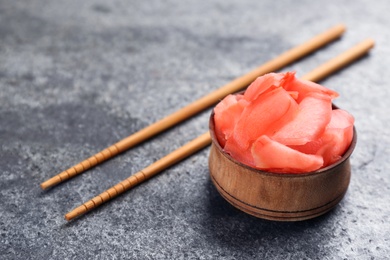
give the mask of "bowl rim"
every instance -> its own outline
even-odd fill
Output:
[[[357,140],[357,132],[355,126],[353,126],[353,137],[350,145],[341,158],[332,164],[314,171],[298,173],[278,172],[267,171],[255,168],[245,164],[235,159],[229,154],[225,152],[219,143],[215,133],[214,112],[213,108],[209,120],[209,127],[212,143],[217,149],[220,153],[235,164],[236,164],[258,174],[277,177],[296,178],[315,175],[324,174],[328,173],[332,169],[338,166],[348,160],[354,150],[356,146]],[[340,108],[332,103],[332,109],[338,109]]]

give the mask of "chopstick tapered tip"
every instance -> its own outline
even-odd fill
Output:
[[[66,213],[64,217],[65,219],[65,220],[69,221],[73,219],[75,217],[73,216],[69,213],[67,213],[67,215]]]
[[[48,182],[49,181],[46,181],[42,183],[41,182],[40,186],[42,190],[46,190],[47,189],[51,186]]]
[[[40,187],[44,190],[45,190],[53,186],[54,186],[62,181],[60,177],[56,176],[53,177],[47,180],[40,184]]]
[[[367,47],[371,49],[372,48],[375,46],[375,41],[373,39],[369,38],[365,39],[363,42]]]
[[[340,31],[338,32],[343,33],[345,32],[347,28],[345,24],[341,23],[336,25],[333,27],[336,31]]]
[[[86,207],[83,205],[80,206],[74,209],[66,214],[65,214],[64,218],[68,221],[69,221],[77,217],[82,215],[88,211]]]

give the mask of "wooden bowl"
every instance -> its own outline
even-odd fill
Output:
[[[357,139],[356,128],[353,129],[353,139],[350,146],[341,159],[335,163],[331,165],[313,172],[294,174],[277,173],[264,171],[245,165],[234,159],[228,154],[224,152],[217,139],[215,134],[214,113],[212,113],[210,119],[209,125],[212,142],[209,159],[209,168],[211,179],[213,183],[221,195],[231,204],[235,207],[247,213],[259,218],[280,221],[296,221],[310,219],[326,213],[338,204],[344,196],[349,185],[351,173],[350,160],[349,158],[355,147]]]

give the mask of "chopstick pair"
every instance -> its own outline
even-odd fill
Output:
[[[304,43],[288,51],[243,76],[238,78],[217,90],[157,122],[124,139],[93,156],[57,175],[40,185],[44,189],[51,187],[61,182],[79,174],[88,169],[102,162],[163,131],[201,111],[206,108],[211,106],[227,95],[239,91],[247,86],[258,77],[269,72],[276,71],[325,45],[341,36],[345,29],[344,25],[338,25]],[[207,132],[202,135],[119,183],[75,209],[65,215],[65,220],[70,220],[85,213],[115,197],[160,172],[170,166],[182,160],[210,144],[211,140],[209,133]],[[303,77],[305,79],[313,81],[317,81],[345,66],[366,53],[373,47],[374,43],[372,40],[368,39],[359,44],[333,59],[327,62]]]
[[[344,33],[346,29],[344,25],[337,25],[318,35],[306,42],[298,46],[291,49],[250,72],[238,78],[207,95],[199,99],[168,116],[133,134],[125,138],[85,160],[75,165],[46,181],[41,184],[41,189],[46,189],[73,177],[121,153],[169,128],[211,106],[216,103],[227,95],[232,93],[237,92],[247,86],[258,77],[269,72],[276,71],[324,46],[340,37]]]

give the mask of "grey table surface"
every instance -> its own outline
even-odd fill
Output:
[[[390,184],[388,155],[390,146],[388,101],[390,97],[387,75],[390,64],[390,4],[387,0],[367,1],[298,0],[294,1],[235,1],[231,0],[211,1],[89,1],[0,0],[0,259],[354,259],[385,259],[390,256]],[[311,37],[340,22],[349,28],[342,39],[284,69],[296,71],[299,76],[370,36],[377,42],[370,54],[320,83],[338,91],[341,96],[334,103],[355,115],[359,142],[352,156],[352,178],[347,194],[338,206],[326,215],[307,221],[289,223],[268,221],[255,218],[235,209],[220,196],[210,181],[208,167],[209,147],[84,216],[68,223],[64,219],[65,213],[206,131],[211,108],[193,118],[97,167],[48,191],[42,191],[39,186],[41,182],[134,132],[152,123]]]

